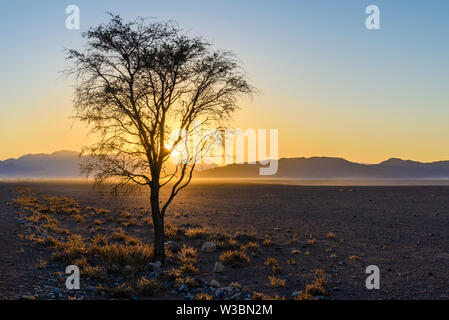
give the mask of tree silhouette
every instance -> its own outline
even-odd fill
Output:
[[[188,185],[191,180],[198,157],[212,140],[208,138],[202,140],[195,146],[188,146],[184,134],[194,134],[200,126],[218,128],[236,112],[238,95],[254,92],[236,58],[230,51],[213,50],[210,43],[198,37],[187,36],[175,23],[140,18],[125,24],[120,16],[111,15],[111,21],[91,29],[82,36],[87,40],[83,50],[67,50],[67,58],[73,66],[66,73],[75,77],[76,83],[74,101],[77,119],[87,123],[96,140],[94,144],[84,147],[82,153],[86,159],[82,166],[82,172],[93,175],[98,182],[112,182],[118,185],[135,184],[149,187],[151,208],[154,230],[155,259],[165,262],[164,242],[164,218],[167,208],[179,192]],[[172,154],[183,143],[186,147],[174,164]],[[164,201],[160,201],[160,192],[163,187],[168,187],[168,195]]]

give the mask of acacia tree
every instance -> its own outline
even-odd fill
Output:
[[[76,79],[74,104],[77,118],[87,123],[97,142],[83,148],[82,155],[85,160],[81,168],[84,173],[94,175],[96,181],[101,182],[111,181],[117,185],[135,184],[149,187],[149,193],[154,231],[155,259],[165,262],[164,242],[164,217],[168,207],[178,193],[191,181],[198,155],[208,144],[209,139],[202,139],[196,147],[188,147],[173,165],[172,153],[186,141],[184,133],[191,134],[201,126],[219,128],[237,109],[237,97],[242,94],[251,94],[253,90],[237,60],[231,52],[213,49],[210,43],[201,38],[188,36],[174,23],[139,18],[132,22],[124,23],[120,16],[111,15],[111,21],[91,29],[82,36],[87,40],[83,50],[67,50],[67,58],[73,66],[66,72]],[[160,194],[163,187],[167,187],[167,196],[162,202]]]

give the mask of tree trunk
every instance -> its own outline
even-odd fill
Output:
[[[152,212],[153,225],[154,229],[154,246],[155,260],[164,263],[165,261],[164,236],[164,218],[161,214],[159,202],[159,190],[156,188],[152,188],[151,193],[150,200]]]

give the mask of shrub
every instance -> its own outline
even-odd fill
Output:
[[[182,264],[189,263],[193,264],[193,263],[197,262],[198,258],[198,254],[196,249],[192,247],[184,245],[183,246],[179,252],[178,253],[178,258],[180,263]]]
[[[274,276],[269,276],[270,283],[269,285],[274,288],[283,288],[287,286],[286,280],[278,278]]]
[[[196,295],[195,299],[198,300],[212,300],[213,297],[211,295],[204,293],[200,293]]]
[[[269,257],[265,260],[264,264],[267,265],[271,267],[274,273],[280,273],[281,271],[280,265],[278,261],[273,257]]]
[[[229,265],[234,265],[237,267],[242,267],[246,264],[250,262],[250,258],[249,257],[245,252],[241,251],[234,250],[232,251],[227,251],[223,253],[220,257],[220,261],[224,264]]]
[[[195,239],[200,239],[207,240],[211,234],[211,232],[207,229],[203,227],[198,227],[196,228],[191,228],[187,230],[186,230],[185,234],[188,238]]]
[[[148,279],[144,277],[142,277],[137,281],[136,286],[136,291],[137,291],[139,295],[146,296],[150,296],[152,295],[160,289],[160,284],[158,280],[154,279]]]

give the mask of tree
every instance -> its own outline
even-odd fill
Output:
[[[188,36],[174,23],[140,18],[125,24],[120,16],[111,15],[111,21],[91,29],[82,36],[87,40],[83,51],[67,50],[67,58],[73,66],[66,73],[75,77],[76,82],[74,103],[77,119],[86,122],[97,142],[82,149],[85,161],[82,166],[82,172],[93,175],[98,182],[112,182],[118,185],[136,184],[149,187],[151,210],[154,229],[155,260],[165,261],[164,240],[164,219],[167,208],[179,192],[190,183],[199,156],[212,140],[204,137],[194,148],[188,146],[174,164],[172,155],[176,149],[186,141],[185,134],[193,134],[200,126],[219,128],[228,120],[237,109],[238,97],[242,94],[250,94],[254,92],[236,58],[231,52],[213,49],[210,43],[201,38]],[[160,192],[166,186],[168,196],[161,202]]]

